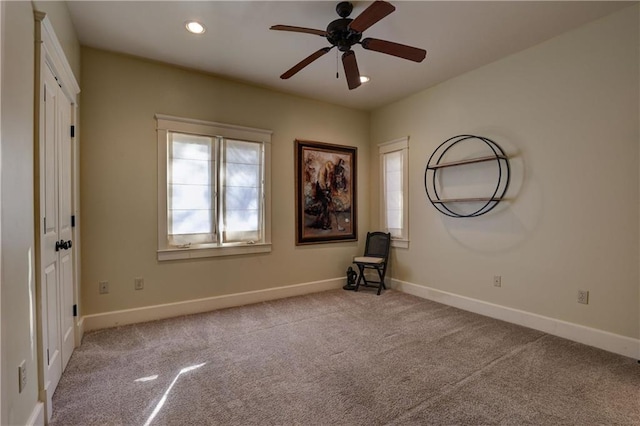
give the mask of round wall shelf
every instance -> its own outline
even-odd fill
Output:
[[[427,197],[433,206],[442,213],[451,217],[476,217],[487,213],[496,207],[505,195],[509,185],[510,177],[510,167],[508,158],[500,146],[490,139],[484,137],[472,135],[459,135],[448,139],[436,148],[429,159],[425,171],[424,180]],[[441,177],[443,169],[452,168],[458,170],[476,163],[486,163],[488,162],[495,163],[497,171],[495,186],[491,185],[488,189],[478,196],[447,198],[440,196],[445,189]],[[484,152],[480,155],[450,161],[446,158],[456,158],[456,153],[465,152],[464,146],[472,143],[481,146]],[[466,208],[461,208],[462,204]]]

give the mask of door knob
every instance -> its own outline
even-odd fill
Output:
[[[60,241],[56,241],[55,248],[55,250],[56,252],[61,250],[62,249],[67,250],[72,247],[72,242],[71,240],[67,241],[65,241],[61,239]]]

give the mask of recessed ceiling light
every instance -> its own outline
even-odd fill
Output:
[[[370,81],[370,78],[368,76],[362,75],[360,77],[360,82],[362,83],[366,83]]]
[[[190,32],[194,34],[201,34],[205,32],[205,28],[203,25],[196,21],[187,21],[185,24],[186,29]]]

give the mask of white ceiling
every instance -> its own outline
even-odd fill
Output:
[[[308,34],[268,30],[272,25],[281,24],[325,30],[328,23],[337,18],[334,1],[178,1],[69,1],[68,5],[81,45],[134,55],[199,70],[235,80],[315,99],[366,110],[378,107],[549,39],[566,31],[630,5],[630,2],[599,1],[495,1],[392,1],[397,10],[364,32],[364,36],[383,39],[426,49],[428,57],[420,64],[354,46],[361,74],[369,75],[372,81],[354,90],[348,90],[341,64],[339,68],[340,79],[336,79],[336,48],[288,80],[278,78],[282,73],[315,51],[330,44],[323,37]],[[205,34],[196,37],[185,30],[184,22],[193,19],[201,22],[208,28]],[[350,17],[354,18],[372,2],[357,1]]]

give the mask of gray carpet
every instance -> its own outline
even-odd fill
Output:
[[[640,425],[640,366],[637,361],[536,331],[467,312],[391,290],[378,297],[370,291],[350,292],[337,290],[184,317],[88,333],[72,357],[53,397],[53,425],[371,425],[394,424],[447,425]]]

